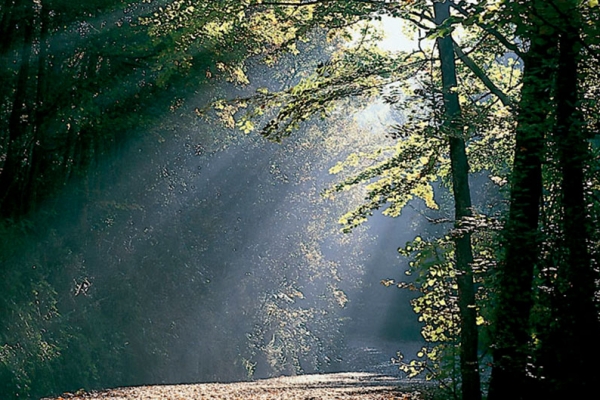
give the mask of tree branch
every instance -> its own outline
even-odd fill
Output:
[[[476,76],[490,91],[493,94],[501,101],[504,106],[511,109],[515,109],[515,105],[513,101],[493,83],[484,71],[471,59],[465,54],[457,43],[453,40],[454,51],[457,56]]]
[[[509,40],[497,30],[485,24],[479,22],[475,22],[476,25],[483,30],[493,36],[509,50],[513,52],[522,59],[523,53],[519,47],[514,43]],[[451,6],[461,14],[466,17],[469,17],[471,14],[467,11],[460,5],[455,3],[451,3]]]

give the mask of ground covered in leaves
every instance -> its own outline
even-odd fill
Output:
[[[121,388],[85,393],[66,393],[59,397],[42,399],[43,400],[87,400],[91,399],[130,400],[134,399],[145,400],[219,400],[223,399],[234,400],[424,400],[432,398],[433,388],[422,382],[400,380],[396,377],[364,372],[307,375],[267,379],[250,382],[167,385],[146,386]]]

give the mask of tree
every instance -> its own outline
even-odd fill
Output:
[[[586,372],[591,366],[588,356],[582,359],[579,355],[586,353],[592,358],[598,355],[599,347],[593,339],[600,331],[595,294],[597,290],[597,273],[593,266],[590,246],[591,236],[591,216],[588,211],[590,202],[586,182],[586,166],[590,164],[590,152],[589,135],[581,108],[580,72],[581,58],[585,44],[580,41],[583,36],[583,21],[582,10],[577,2],[556,3],[553,18],[544,22],[556,29],[557,46],[556,55],[556,77],[553,89],[555,94],[553,138],[556,144],[557,168],[561,178],[559,202],[561,206],[559,224],[563,236],[559,241],[563,254],[558,264],[555,286],[553,316],[555,322],[548,327],[546,346],[555,349],[555,358],[547,358],[544,365],[547,376],[556,392],[563,394],[571,393],[573,386],[580,387],[583,392],[594,385],[594,378]],[[565,371],[564,365],[571,366]]]
[[[589,145],[583,138],[581,115],[578,111],[577,67],[580,44],[574,26],[578,25],[581,5],[549,2],[532,2],[528,4],[516,2],[507,5],[514,14],[526,15],[528,19],[519,25],[519,34],[529,41],[529,50],[522,55],[525,62],[523,85],[516,132],[517,138],[511,192],[511,206],[505,235],[506,255],[501,265],[498,293],[498,303],[495,323],[496,337],[490,399],[514,396],[508,385],[517,382],[526,387],[529,364],[532,356],[531,329],[529,323],[531,317],[533,277],[543,261],[538,247],[544,239],[540,232],[539,221],[542,193],[542,163],[552,160],[548,149],[554,140],[558,143],[563,195],[559,212],[564,214],[563,236],[570,262],[555,266],[559,276],[570,275],[571,268],[578,268],[586,282],[564,279],[555,290],[561,293],[560,285],[568,282],[570,295],[563,294],[564,300],[558,300],[555,293],[551,314],[560,320],[559,315],[578,315],[583,312],[588,325],[555,327],[553,322],[542,328],[538,335],[544,336],[559,329],[562,333],[575,335],[597,331],[597,312],[594,305],[595,282],[586,244],[586,230],[588,214],[584,213],[583,163]],[[573,387],[575,380],[565,369],[575,358],[566,356],[560,360],[553,355],[544,375],[554,380],[553,389]],[[566,340],[552,341],[547,345],[560,353],[564,351],[572,355],[576,352],[567,348],[583,340]],[[568,307],[577,302],[579,306],[567,313],[560,311],[564,306]],[[559,136],[555,139],[549,133],[554,127]],[[586,379],[579,376],[578,386],[585,385]],[[579,233],[571,224],[577,220]],[[527,398],[529,394],[524,392],[517,395]],[[584,341],[594,348],[593,341]],[[570,371],[587,369],[566,369]]]
[[[494,325],[495,334],[494,343],[494,365],[490,387],[490,399],[504,397],[510,392],[514,395],[509,382],[520,382],[521,387],[526,387],[526,369],[530,340],[529,321],[532,304],[532,282],[535,266],[539,258],[539,238],[538,223],[542,185],[541,167],[543,158],[545,135],[549,126],[548,122],[549,85],[551,81],[552,53],[554,46],[551,38],[542,34],[531,41],[530,49],[522,57],[524,61],[523,85],[517,118],[515,152],[511,179],[510,208],[505,230],[506,249],[499,272],[497,304]],[[541,7],[536,2],[533,7]],[[518,395],[528,396],[524,393]]]
[[[451,165],[452,187],[455,206],[455,228],[459,228],[464,219],[473,216],[471,197],[469,185],[469,168],[466,151],[465,140],[462,133],[464,129],[461,122],[462,117],[458,94],[455,90],[457,83],[453,40],[451,34],[436,39],[439,53],[445,117],[443,123],[448,131]],[[478,356],[478,330],[476,322],[477,316],[472,268],[473,260],[471,233],[467,232],[454,238],[460,317],[460,327],[461,337],[460,352],[462,383],[462,400],[476,400],[481,399]],[[450,5],[449,1],[434,3],[435,22],[440,27],[450,19]]]

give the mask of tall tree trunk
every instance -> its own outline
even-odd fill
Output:
[[[0,40],[0,57],[4,57],[6,53],[14,43],[13,40],[13,36],[15,29],[15,22],[13,19],[13,14],[15,6],[13,0],[4,0],[2,7],[0,7],[0,36],[3,40]]]
[[[497,292],[495,306],[493,365],[488,400],[519,399],[528,398],[527,360],[530,353],[530,336],[529,321],[532,304],[532,282],[535,266],[539,258],[539,242],[540,238],[538,230],[540,203],[542,192],[542,161],[544,156],[545,134],[550,127],[548,116],[550,109],[550,90],[552,83],[552,65],[554,61],[555,40],[542,34],[541,28],[537,35],[530,40],[530,49],[524,56],[524,68],[521,95],[517,117],[516,140],[511,183],[509,216],[505,227],[503,243],[505,254],[498,267]]]
[[[45,173],[49,171],[51,167],[46,149],[46,141],[47,141],[45,129],[49,110],[48,101],[47,75],[48,63],[48,48],[50,44],[49,35],[50,11],[47,5],[44,1],[40,0],[39,21],[40,30],[39,33],[39,41],[40,47],[37,55],[36,96],[32,123],[34,132],[33,135],[30,165],[28,172],[28,177],[26,191],[26,206],[28,211],[34,210],[41,197],[40,188],[43,184]]]
[[[20,63],[15,91],[8,123],[8,143],[5,158],[0,175],[0,216],[8,218],[21,214],[22,209],[22,186],[22,176],[25,151],[27,144],[28,119],[30,118],[31,109],[28,98],[30,74],[30,61],[34,36],[33,15],[33,4],[26,1],[23,5],[23,20],[19,22],[23,30],[23,40],[20,55]]]
[[[556,307],[554,318],[555,325],[551,327],[549,344],[552,354],[549,364],[545,365],[554,396],[563,397],[578,394],[585,396],[596,389],[596,364],[600,356],[598,312],[594,303],[597,274],[593,269],[589,249],[590,231],[591,227],[585,197],[585,178],[584,167],[589,158],[589,147],[583,128],[583,117],[578,108],[578,65],[580,58],[580,49],[577,5],[572,2],[564,4],[571,7],[562,11],[567,18],[562,22],[563,30],[560,35],[558,67],[556,83],[556,137],[560,169],[562,174],[561,191],[563,213],[561,222],[564,236],[565,256],[558,270],[558,281],[555,289]]]
[[[437,44],[440,56],[445,118],[444,125],[450,135],[449,140],[456,226],[459,227],[463,218],[472,216],[471,196],[468,179],[469,168],[463,136],[463,127],[461,111],[458,95],[455,90],[457,85],[456,70],[453,41],[450,34],[437,39]],[[472,270],[473,256],[471,240],[471,235],[467,233],[455,238],[455,248],[461,334],[460,355],[460,366],[462,382],[462,400],[481,400],[480,381],[478,359],[478,331],[476,323],[475,293]],[[440,27],[450,16],[450,0],[434,3],[435,22]]]

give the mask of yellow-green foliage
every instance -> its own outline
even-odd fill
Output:
[[[367,195],[364,203],[357,208],[349,212],[340,219],[344,229],[348,231],[362,223],[375,210],[385,206],[383,213],[391,217],[399,216],[408,202],[414,198],[421,198],[429,208],[437,209],[432,184],[438,180],[440,167],[448,162],[443,156],[443,150],[444,142],[438,138],[431,136],[429,127],[413,125],[414,130],[410,136],[405,139],[399,139],[395,146],[377,150],[370,154],[352,154],[343,162],[337,164],[330,172],[336,174],[350,170],[350,176],[327,192],[330,195],[337,191],[346,190],[360,183],[365,183]],[[411,129],[407,125],[401,129]]]

